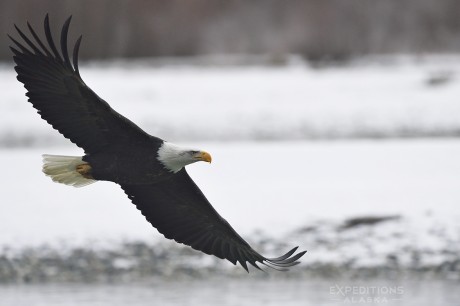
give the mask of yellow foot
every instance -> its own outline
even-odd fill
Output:
[[[93,179],[93,177],[91,175],[91,170],[92,170],[91,166],[87,163],[83,164],[81,164],[76,167],[76,171],[80,174],[85,178],[89,179]]]

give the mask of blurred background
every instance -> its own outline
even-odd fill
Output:
[[[58,26],[71,14],[75,16],[73,33],[84,33],[86,45],[81,54],[83,58],[127,58],[169,56],[190,56],[208,54],[266,54],[275,58],[297,53],[311,60],[343,60],[356,56],[371,54],[396,53],[458,52],[460,48],[460,22],[458,16],[460,5],[456,0],[389,0],[385,1],[337,0],[294,0],[287,2],[278,0],[228,1],[191,0],[186,2],[178,0],[163,1],[159,0],[108,0],[56,1],[48,0],[34,1],[30,0],[8,1],[2,0],[0,6],[1,29],[10,29],[13,23],[22,24],[27,20],[36,25],[41,24],[44,14],[49,13]],[[0,57],[6,60],[10,55],[7,49],[8,42],[2,40]]]
[[[0,1],[0,29],[18,39],[14,24],[26,31],[28,21],[43,38],[43,19],[48,12],[56,40],[64,20],[71,14],[70,45],[83,33],[80,73],[87,84],[112,107],[150,133],[167,140],[209,151],[213,156],[213,165],[197,164],[188,167],[188,171],[219,213],[257,250],[273,258],[295,245],[308,251],[300,264],[287,273],[251,271],[249,275],[241,268],[167,240],[148,224],[116,184],[102,182],[79,189],[53,183],[41,173],[41,154],[78,155],[84,154],[45,123],[27,101],[24,88],[17,80],[7,36],[0,37],[0,159],[2,163],[0,214],[0,305],[148,305],[154,301],[161,305],[320,305],[324,304],[457,305],[459,300],[460,258],[460,187],[460,101],[460,2],[453,0],[298,0],[230,1],[190,0]]]

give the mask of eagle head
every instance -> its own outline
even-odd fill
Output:
[[[181,170],[186,165],[200,161],[204,161],[210,163],[212,160],[211,155],[207,152],[199,150],[181,147],[177,145],[165,141],[158,150],[157,154],[157,158],[163,165],[166,169],[170,171],[175,173]]]

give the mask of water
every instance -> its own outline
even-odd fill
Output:
[[[460,301],[459,285],[458,281],[441,280],[413,281],[394,281],[374,280],[370,281],[346,280],[309,280],[303,279],[277,280],[267,279],[233,280],[221,279],[217,280],[170,280],[139,284],[63,284],[41,285],[8,285],[0,286],[0,305],[31,306],[71,306],[75,305],[84,306],[106,306],[127,305],[135,306],[152,305],[220,305],[224,306],[237,305],[281,305],[285,306],[296,305],[391,305],[459,305]]]

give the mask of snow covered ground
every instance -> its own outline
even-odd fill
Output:
[[[153,134],[172,140],[295,140],[325,138],[434,136],[460,135],[460,104],[458,100],[460,85],[458,78],[460,67],[460,57],[420,58],[393,58],[354,63],[348,66],[313,69],[304,63],[295,61],[287,66],[244,66],[228,67],[181,65],[158,66],[148,62],[122,63],[82,65],[81,72],[86,83],[118,111],[128,117]],[[35,111],[26,103],[22,86],[15,78],[15,73],[11,66],[3,65],[0,69],[0,88],[2,95],[0,130],[0,145],[17,146],[44,143],[64,143],[58,134],[53,132],[46,123],[38,119]]]
[[[314,220],[323,219],[341,220],[358,215],[401,215],[416,218],[427,214],[454,220],[459,218],[460,189],[458,185],[460,169],[460,140],[446,140],[299,142],[238,143],[197,143],[197,147],[205,149],[213,154],[213,164],[200,163],[187,167],[191,175],[219,212],[237,229],[247,235],[259,230],[274,236],[308,225]],[[41,153],[76,155],[81,154],[78,150],[65,147],[33,149],[10,149],[0,150],[3,171],[8,174],[2,183],[2,204],[0,208],[0,244],[40,244],[59,239],[75,242],[95,238],[148,240],[157,235],[127,198],[119,187],[113,183],[101,182],[82,188],[74,188],[54,183],[41,172]]]
[[[456,77],[460,69],[460,58],[377,61],[342,67],[314,69],[300,63],[279,67],[197,67],[192,65],[158,66],[147,63],[121,63],[84,65],[81,72],[85,81],[117,110],[151,133],[170,140],[209,151],[214,156],[212,165],[201,163],[188,167],[188,171],[219,212],[240,233],[268,255],[276,255],[294,244],[309,251],[299,269],[330,265],[350,269],[385,267],[393,269],[430,267],[456,273],[460,270],[459,248],[460,243],[459,208],[460,139],[453,137],[460,134],[460,84]],[[2,163],[0,215],[0,259],[10,264],[25,261],[28,268],[19,266],[19,279],[31,271],[30,262],[50,263],[50,252],[60,260],[78,248],[89,250],[116,250],[118,255],[103,258],[122,270],[137,264],[130,252],[138,247],[153,253],[157,250],[166,250],[170,257],[159,251],[154,265],[165,266],[165,260],[182,269],[192,262],[194,267],[218,267],[223,261],[206,257],[195,257],[169,243],[150,226],[115,184],[102,182],[79,189],[53,183],[41,173],[41,154],[82,155],[81,151],[71,146],[46,124],[25,101],[24,91],[8,65],[0,67],[0,91],[4,93],[0,107],[0,159]],[[355,218],[395,216],[386,221],[346,227]],[[37,261],[29,261],[31,252],[35,252]],[[160,269],[167,275],[175,269]]]
[[[458,178],[460,171],[460,140],[453,139],[436,140],[338,141],[246,143],[199,143],[198,146],[213,153],[214,161],[212,165],[202,163],[189,166],[189,172],[216,208],[242,235],[255,244],[256,248],[271,256],[277,255],[296,244],[309,251],[303,260],[303,269],[330,265],[340,268],[358,268],[426,269],[449,264],[446,274],[460,270],[460,228],[458,224],[460,193]],[[80,153],[65,146],[42,149],[6,149],[0,151],[4,171],[9,174],[2,183],[2,204],[0,208],[0,245],[7,256],[24,256],[23,250],[32,247],[38,250],[34,256],[47,258],[56,252],[73,253],[72,249],[105,250],[100,253],[116,266],[126,261],[129,267],[138,265],[138,258],[132,255],[133,241],[162,259],[151,264],[164,266],[164,260],[174,268],[161,272],[168,274],[192,266],[214,268],[232,266],[217,259],[196,256],[169,243],[148,224],[115,183],[100,182],[80,189],[54,183],[41,173],[40,153],[75,154]],[[370,217],[397,216],[386,221],[346,226],[354,217]]]

